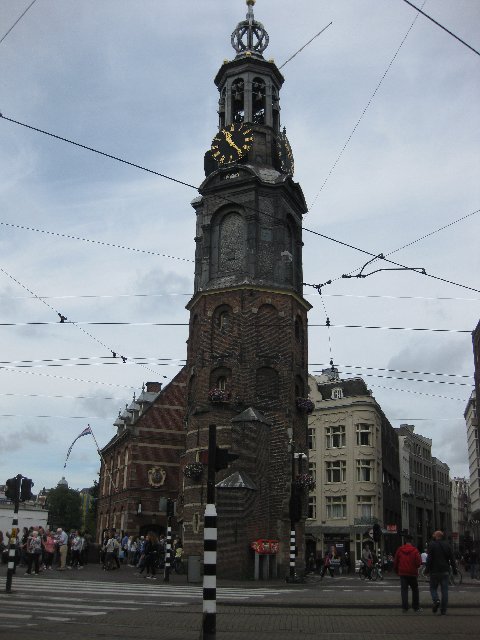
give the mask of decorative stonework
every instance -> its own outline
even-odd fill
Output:
[[[159,487],[164,485],[167,473],[166,473],[165,469],[157,467],[153,467],[148,470],[148,481],[149,485],[155,487]]]

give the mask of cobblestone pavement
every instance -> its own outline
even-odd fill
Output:
[[[397,640],[438,640],[439,635],[450,640],[471,640],[477,636],[480,625],[480,583],[466,578],[463,584],[450,590],[450,605],[446,616],[434,615],[431,610],[427,583],[420,584],[422,613],[401,612],[399,581],[394,575],[378,583],[361,582],[356,576],[343,576],[321,581],[314,575],[305,583],[291,585],[282,580],[263,582],[246,581],[238,582],[218,580],[217,640],[274,640],[319,638],[323,640]],[[169,584],[164,584],[161,576],[155,582],[136,575],[133,568],[122,566],[121,571],[103,572],[98,565],[90,565],[81,571],[47,572],[37,577],[23,575],[23,571],[14,576],[13,595],[0,594],[0,637],[4,640],[15,640],[26,631],[37,640],[91,640],[143,639],[186,640],[199,639],[202,623],[201,584],[188,584],[186,576],[173,575]],[[5,569],[0,568],[0,590],[5,583]]]

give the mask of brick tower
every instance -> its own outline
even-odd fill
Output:
[[[217,424],[217,444],[240,456],[227,470],[217,473],[218,548],[218,575],[237,577],[253,577],[254,555],[249,545],[256,539],[279,539],[278,566],[285,572],[288,566],[290,521],[289,510],[293,452],[307,452],[307,417],[296,399],[308,397],[307,372],[307,312],[310,306],[302,296],[302,216],[307,209],[301,188],[293,180],[293,156],[284,130],[280,125],[279,93],[284,79],[274,62],[263,58],[269,35],[253,15],[254,0],[247,0],[248,14],[231,35],[236,58],[224,62],[214,80],[219,92],[219,129],[205,158],[205,178],[192,205],[196,213],[196,249],[194,294],[187,307],[190,313],[187,365],[186,464],[202,460],[208,442],[208,424]],[[206,496],[206,472],[192,477],[190,466],[183,480],[183,532],[185,554],[200,554],[203,547],[203,518]],[[296,525],[299,550],[298,566],[302,563],[303,523]]]

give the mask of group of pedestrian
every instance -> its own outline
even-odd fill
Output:
[[[439,609],[442,615],[446,615],[448,603],[449,572],[457,573],[457,567],[451,547],[444,539],[444,533],[439,530],[434,532],[432,540],[424,553],[425,575],[429,577],[430,593],[432,600],[432,610],[435,615]],[[408,589],[412,590],[412,609],[416,612],[421,612],[418,583],[418,571],[422,563],[422,556],[414,545],[412,536],[406,536],[404,544],[397,549],[394,559],[394,570],[400,576],[402,610],[405,614],[409,610]],[[440,587],[440,599],[438,591]]]
[[[42,571],[57,569],[62,570],[74,568],[82,568],[86,560],[86,554],[88,546],[88,540],[81,532],[74,530],[69,535],[60,527],[54,532],[47,528],[30,526],[25,528],[15,536],[15,566],[26,567],[26,575],[37,575]],[[0,532],[0,546],[3,558],[8,560],[11,533],[7,531],[5,539],[2,532]]]

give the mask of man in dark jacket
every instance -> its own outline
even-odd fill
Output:
[[[437,613],[439,606],[442,615],[446,614],[448,603],[448,595],[449,575],[450,569],[456,574],[457,570],[455,561],[452,550],[448,543],[444,541],[444,533],[441,531],[435,531],[433,535],[433,539],[428,548],[428,553],[425,573],[430,576],[430,591],[433,603],[432,609],[433,613]],[[439,585],[441,589],[441,603],[438,597],[438,589]]]
[[[412,545],[413,540],[412,536],[405,536],[405,544],[398,548],[395,554],[394,561],[394,570],[400,576],[401,588],[402,610],[406,613],[409,607],[408,602],[408,589],[410,585],[412,592],[412,607],[415,612],[420,612],[419,599],[418,576],[418,570],[421,564],[421,557],[417,548]]]

